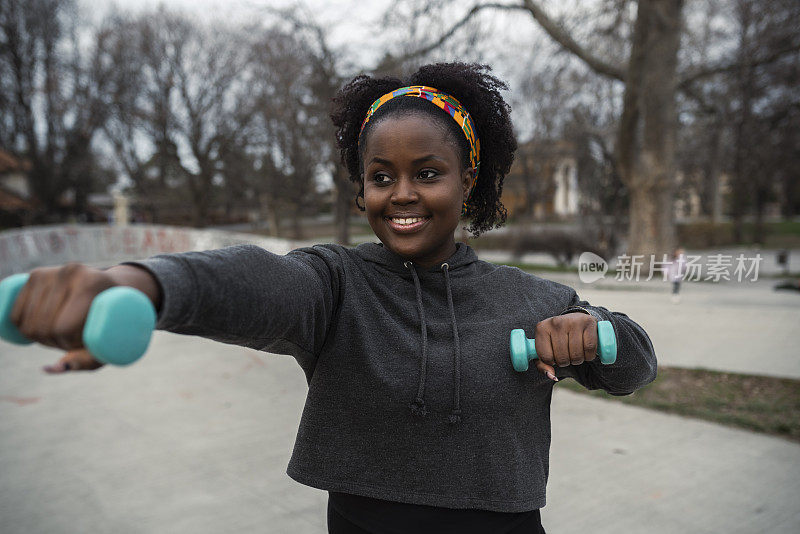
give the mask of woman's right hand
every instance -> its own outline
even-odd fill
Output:
[[[101,270],[74,263],[59,267],[38,268],[31,272],[28,280],[17,297],[11,312],[10,320],[27,339],[52,347],[70,351],[84,348],[82,334],[91,304],[95,297],[107,289],[117,286],[130,286],[143,292],[151,301],[157,310],[160,306],[161,292],[157,281],[147,270],[133,265],[119,265],[106,270]]]
[[[83,348],[82,332],[93,299],[103,291],[112,287],[118,285],[108,271],[99,270],[75,263],[71,263],[61,267],[38,268],[30,272],[29,278],[17,297],[11,312],[10,319],[24,337],[32,341],[69,351]]]

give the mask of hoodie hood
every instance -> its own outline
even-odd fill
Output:
[[[355,247],[355,252],[365,260],[382,266],[393,272],[408,275],[409,271],[406,265],[408,261],[385,247],[379,243],[365,243]],[[462,243],[456,243],[456,252],[442,263],[447,263],[451,275],[456,276],[468,274],[464,269],[479,261],[477,255],[471,247]],[[441,264],[427,269],[416,266],[417,274],[422,275],[429,273],[441,273]]]

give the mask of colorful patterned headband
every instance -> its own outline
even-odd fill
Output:
[[[384,104],[394,98],[402,96],[419,97],[427,100],[446,112],[453,118],[462,130],[470,146],[469,160],[471,166],[474,170],[474,175],[467,201],[471,195],[478,177],[480,162],[480,142],[475,132],[474,124],[470,115],[456,98],[431,87],[418,85],[404,87],[383,95],[372,103],[361,125],[361,133],[373,114]],[[463,206],[466,210],[466,201]]]

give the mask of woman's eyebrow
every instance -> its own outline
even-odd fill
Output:
[[[435,154],[430,154],[414,159],[412,162],[413,165],[418,165],[431,160],[435,160],[443,162],[447,161],[443,158]],[[392,166],[393,162],[389,160],[376,156],[369,161],[367,165],[372,165],[370,164],[376,163],[388,166]]]
[[[444,162],[446,162],[447,161],[443,158],[435,154],[430,154],[416,159],[411,162],[415,165],[417,165],[423,163],[430,160],[436,160]]]
[[[367,165],[372,165],[370,164],[377,163],[383,165],[389,166],[393,165],[391,161],[380,157],[375,156],[369,161]]]

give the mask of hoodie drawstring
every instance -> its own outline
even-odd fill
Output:
[[[423,305],[420,281],[412,262],[406,261],[403,265],[411,271],[415,287],[417,303],[421,322],[422,348],[420,375],[419,384],[416,398],[410,405],[411,412],[417,416],[425,416],[427,411],[424,399],[427,368],[427,327]],[[461,355],[460,344],[449,275],[449,264],[443,262],[441,266],[444,276],[448,303],[453,331],[454,349],[454,366],[453,385],[454,393],[452,410],[449,416],[449,423],[454,424],[461,423],[460,394],[460,380],[461,376],[460,365]]]
[[[449,418],[450,424],[457,424],[461,421],[460,398],[460,361],[461,357],[460,350],[460,344],[451,288],[449,273],[449,263],[443,263],[441,267],[444,274],[446,290],[453,331],[454,347],[454,364],[453,362],[454,374],[453,380],[454,386],[454,394],[453,407]]]
[[[411,271],[412,276],[415,286],[417,303],[421,324],[422,348],[420,375],[418,390],[416,398],[410,405],[410,409],[413,414],[417,416],[425,416],[427,412],[424,397],[427,367],[427,330],[420,284],[416,271],[412,262],[408,261],[402,264]]]

